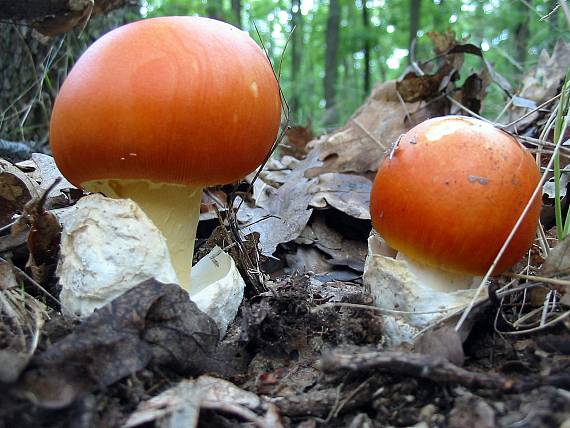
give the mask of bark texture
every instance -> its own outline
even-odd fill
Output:
[[[329,7],[329,12],[327,21],[326,32],[325,70],[324,85],[325,102],[327,113],[324,120],[326,126],[335,123],[337,118],[335,113],[336,93],[337,71],[339,39],[340,21],[340,11],[341,9],[339,0],[330,0]]]
[[[291,23],[293,29],[293,33],[291,37],[291,82],[298,82],[301,67],[303,43],[303,18],[300,7],[300,0],[292,0],[291,14],[292,18]],[[290,108],[294,116],[297,112],[300,105],[300,95],[296,86],[292,88],[292,93],[290,101]]]
[[[231,5],[234,22],[232,23],[239,28],[243,28],[241,15],[242,13],[242,4],[241,0],[231,0]]]
[[[137,1],[129,0],[0,0],[0,19],[5,20],[25,20],[41,33],[48,36],[55,36],[69,31],[81,24],[85,24],[90,18],[104,14],[114,9],[130,4],[135,4]]]
[[[16,23],[0,23],[0,139],[15,141],[33,142],[32,150],[43,151],[48,138],[48,128],[52,105],[60,86],[76,58],[95,40],[104,33],[137,17],[138,7],[115,10],[96,18],[89,18],[85,28],[78,28],[66,37],[45,37],[39,34],[33,26]],[[18,12],[21,3],[32,5],[44,1],[20,0],[0,0],[0,12],[6,17],[9,4],[14,6],[9,9]],[[107,0],[106,4],[118,4],[118,0]],[[56,0],[51,0],[44,3],[55,4]],[[32,11],[28,11],[28,16],[32,16]],[[17,15],[11,15],[15,20]]]
[[[420,14],[421,0],[410,0],[410,23],[409,44],[409,48],[410,54],[408,57],[410,60],[413,56],[411,54],[414,47],[416,37],[419,26]]]
[[[515,37],[515,59],[517,63],[517,68],[521,69],[520,73],[522,76],[527,68],[525,64],[528,56],[528,52],[530,35],[530,26],[531,14],[532,12],[530,8],[525,8],[525,13],[521,21],[516,26],[514,31]]]
[[[368,96],[371,90],[371,54],[370,37],[369,39],[370,31],[370,21],[368,7],[365,0],[362,3],[362,15],[363,25],[365,29],[366,33],[363,46],[364,54],[363,87],[365,96]]]

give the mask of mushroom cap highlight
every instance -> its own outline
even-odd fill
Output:
[[[246,33],[226,23],[201,17],[161,17],[134,22],[111,31],[92,44],[79,59],[62,85],[54,106],[50,128],[50,145],[58,167],[66,178],[76,185],[103,179],[142,179],[155,182],[199,186],[233,182],[254,170],[263,160],[274,143],[280,124],[281,102],[278,84],[266,54]]]
[[[540,172],[531,154],[510,135],[480,120],[458,116],[447,116],[426,120],[403,135],[392,157],[384,160],[377,173],[371,193],[371,214],[373,226],[391,247],[418,261],[448,271],[482,276],[488,270],[529,200],[540,179]],[[512,267],[524,254],[534,240],[541,204],[537,196],[493,273],[498,274]]]

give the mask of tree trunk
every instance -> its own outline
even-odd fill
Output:
[[[355,72],[353,56],[350,54],[343,58],[340,68],[342,72],[342,82],[350,84],[350,82],[357,80],[357,77],[353,76],[353,72]]]
[[[445,0],[440,0],[438,4],[431,7],[435,7],[432,16],[432,23],[434,31],[439,32],[443,32],[447,29],[449,16],[445,12],[444,14],[445,8],[445,3],[444,5]]]
[[[379,69],[380,79],[381,82],[385,82],[387,79],[387,71],[385,62],[379,61],[378,65]]]
[[[90,20],[83,32],[79,29],[63,38],[59,37],[40,42],[30,27],[13,24],[0,25],[0,139],[15,141],[35,141],[34,150],[43,151],[48,138],[48,131],[52,105],[58,90],[73,62],[86,48],[86,44],[90,44],[102,34],[133,19],[138,16],[138,6],[131,8],[124,8]]]
[[[94,0],[93,3],[65,0],[0,0],[0,20],[25,20],[41,33],[48,36],[53,37],[71,30],[76,27],[85,25],[87,21],[94,17],[105,14],[112,10],[127,5],[131,5],[137,2],[130,0]]]
[[[336,120],[335,106],[336,100],[337,63],[337,58],[339,42],[340,12],[340,5],[339,0],[330,0],[329,11],[326,28],[325,72],[324,83],[325,104],[328,111],[326,116],[325,125],[332,125]]]
[[[364,95],[366,96],[370,93],[371,87],[371,75],[370,66],[371,62],[370,49],[371,51],[370,42],[370,22],[367,4],[366,5],[366,0],[362,0],[362,16],[365,33],[363,48],[364,52],[364,58],[363,83]]]
[[[530,35],[529,26],[532,10],[528,7],[524,7],[525,11],[521,21],[516,25],[514,30],[515,54],[515,60],[522,70],[526,69],[525,64],[528,54],[528,44]]]
[[[554,48],[558,39],[556,35],[558,28],[557,21],[557,17],[560,16],[564,19],[564,17],[562,17],[563,13],[555,13],[549,16],[545,23],[550,26],[549,36],[547,37],[546,46],[545,46],[548,51],[552,51]],[[556,9],[559,5],[558,0],[545,0],[545,8],[546,14],[549,14]],[[566,25],[565,20],[563,25]]]
[[[291,54],[292,58],[291,65],[291,83],[293,81],[292,90],[293,88],[290,106],[293,116],[298,111],[300,104],[300,95],[297,88],[299,87],[298,82],[302,59],[303,41],[304,35],[303,30],[303,18],[300,7],[300,0],[292,0],[291,14],[292,16],[291,24],[293,29],[293,33],[291,39]]]
[[[222,0],[207,0],[206,11],[208,17],[212,19],[220,20],[224,20],[223,11],[223,7]]]
[[[88,5],[87,1],[82,3],[78,1],[74,2],[67,0],[0,0],[0,19],[33,19],[65,14],[77,9],[77,5]],[[128,3],[133,3],[129,0],[95,0],[93,3],[93,12],[104,13],[116,8],[124,6]]]
[[[239,28],[242,28],[242,20],[241,16],[242,10],[242,5],[241,0],[231,0],[231,4],[233,17],[233,24]]]
[[[420,14],[421,0],[410,0],[410,17],[409,48],[409,53],[408,58],[411,62],[413,56],[413,52],[412,52],[415,47],[415,41],[419,27],[419,20]]]

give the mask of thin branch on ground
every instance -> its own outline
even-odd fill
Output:
[[[471,389],[485,389],[503,393],[518,393],[530,390],[542,385],[550,385],[569,384],[570,376],[531,376],[514,379],[498,374],[477,372],[464,369],[453,364],[441,357],[421,354],[396,352],[371,351],[354,353],[340,352],[333,352],[323,357],[320,366],[325,373],[336,373],[340,370],[348,370],[354,372],[380,372],[392,375],[397,375],[425,379],[438,383],[455,384]]]

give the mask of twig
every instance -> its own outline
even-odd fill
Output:
[[[329,302],[317,306],[311,309],[311,313],[315,313],[321,310],[330,308],[339,307],[345,307],[357,309],[361,309],[373,311],[378,312],[385,315],[394,316],[419,315],[430,314],[438,314],[464,308],[466,305],[457,306],[439,310],[429,311],[408,311],[392,310],[369,305],[350,303],[341,303]]]
[[[469,371],[453,364],[441,357],[411,353],[371,351],[369,352],[352,353],[334,352],[324,356],[320,364],[321,369],[326,373],[336,373],[340,370],[347,370],[357,372],[366,371],[383,372],[395,375],[426,379],[439,383],[448,383],[461,385],[473,389],[489,389],[505,393],[518,393],[535,388],[542,383],[536,379],[528,379],[518,380],[507,378],[501,375]]]
[[[445,96],[451,103],[455,105],[462,110],[474,117],[485,122],[489,123],[495,125],[493,126],[501,127],[501,125],[500,124],[496,124],[491,121],[488,119],[474,112],[449,95]]]
[[[236,415],[242,418],[260,428],[273,428],[272,426],[268,425],[264,419],[260,417],[254,412],[245,407],[236,404],[219,401],[201,400],[200,403],[200,407],[206,409],[222,411],[228,413]]]
[[[355,118],[351,120],[354,123],[371,139],[376,143],[385,151],[387,150],[387,146],[383,143],[380,140],[380,139],[375,136],[359,121]]]
[[[522,116],[516,119],[508,124],[502,126],[500,125],[496,125],[499,127],[503,127],[501,128],[506,129],[510,128],[527,117],[537,112],[548,105],[555,101],[561,97],[561,93],[558,94],[552,97],[533,109],[526,113]]]
[[[550,247],[548,243],[548,239],[542,223],[539,219],[538,230],[538,240],[540,248],[542,252],[542,256],[545,258],[549,256],[550,252]]]
[[[550,142],[543,139],[534,138],[522,135],[518,135],[517,138],[531,145],[536,146],[539,148],[546,147],[550,147],[554,148],[556,146],[555,144]],[[570,149],[564,146],[559,148],[559,152],[562,154],[563,153],[570,154]]]
[[[561,7],[563,11],[569,26],[570,26],[570,10],[569,8],[566,0],[559,0],[559,4]]]
[[[511,98],[510,97],[508,101],[505,105],[499,114],[495,117],[494,121],[495,123],[498,122],[503,115],[503,114],[507,112],[507,110],[511,107],[513,103],[513,99]]]
[[[354,397],[368,385],[370,381],[370,379],[366,379],[357,387],[353,390],[347,395],[333,412],[333,417],[338,417],[338,416],[345,406],[349,402],[354,399]]]
[[[543,21],[548,19],[557,12],[560,7],[560,6],[558,3],[550,12],[540,18],[540,21]]]
[[[477,118],[493,125],[496,127],[506,131],[513,126],[527,117],[537,112],[549,104],[555,101],[559,98],[561,94],[557,94],[533,109],[529,111],[520,117],[507,124],[501,124],[495,123],[486,118],[482,117],[466,107],[452,97],[448,95],[446,97],[447,99],[461,109],[473,116]]]
[[[545,329],[554,325],[570,316],[570,310],[561,315],[537,327],[527,329],[519,331],[497,331],[501,334],[506,335],[525,335],[531,333],[537,332]]]
[[[515,273],[506,273],[502,276],[513,278],[529,280],[551,284],[555,285],[559,285],[563,286],[570,287],[570,280],[566,280],[562,279],[545,277],[541,276],[521,274]]]
[[[56,298],[50,293],[42,286],[36,281],[32,278],[24,271],[17,266],[13,264],[11,264],[13,268],[16,272],[15,273],[20,276],[40,290],[44,294],[51,299],[61,307],[63,306],[60,301]],[[0,257],[0,261],[8,263],[4,258]]]
[[[408,123],[413,123],[412,120],[411,114],[407,107],[407,104],[403,99],[399,91],[396,91],[396,94],[398,98],[402,108],[403,109],[407,119],[410,122]]]
[[[325,426],[330,424],[330,422],[333,418],[335,415],[336,410],[338,409],[340,404],[341,398],[341,393],[344,386],[344,381],[343,381],[335,388],[336,392],[335,401],[326,419],[323,421]]]
[[[15,225],[17,223],[18,219],[15,219],[10,223],[0,227],[0,234],[1,234],[6,231],[11,229],[11,227]]]
[[[556,304],[555,292],[551,290],[546,294],[545,301],[542,308],[540,322],[540,326],[544,326],[546,322],[546,319],[549,312],[549,308],[553,310]],[[550,303],[551,298],[553,300],[552,305],[552,307]]]
[[[343,406],[341,410],[347,411],[361,406],[371,401],[374,397],[374,393],[380,386],[379,381],[373,376],[368,383],[359,385],[356,393],[352,390],[347,392],[345,396],[339,398],[337,388],[329,388],[322,390],[315,390],[291,396],[274,398],[270,401],[279,408],[281,414],[290,417],[301,417],[306,416],[327,417],[338,402],[342,402]],[[347,400],[348,396],[351,399]]]

